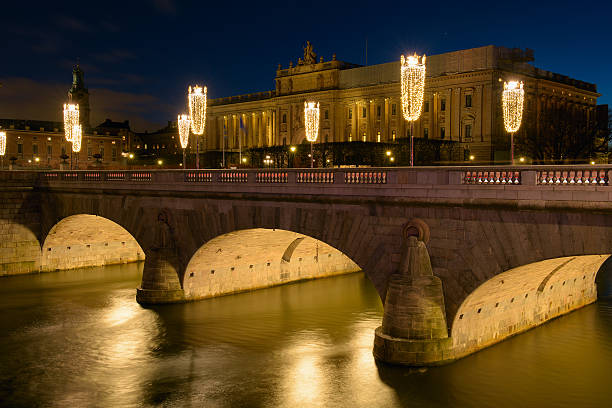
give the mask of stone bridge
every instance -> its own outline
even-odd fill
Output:
[[[376,333],[374,355],[382,361],[413,365],[438,364],[461,357],[597,300],[596,275],[612,251],[612,189],[609,185],[610,166],[559,167],[512,167],[366,168],[332,169],[112,171],[76,171],[0,172],[0,273],[13,274],[145,260],[143,278],[136,299],[143,304],[186,301],[362,269],[377,289],[385,306],[383,323]]]

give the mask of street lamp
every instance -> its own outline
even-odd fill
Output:
[[[424,54],[419,63],[419,57],[416,53],[412,56],[405,57],[401,54],[401,94],[402,110],[404,119],[410,122],[411,133],[410,134],[410,141],[411,153],[410,162],[411,168],[414,164],[413,130],[414,122],[420,118],[423,103],[426,71],[426,57]]]
[[[386,151],[386,155],[389,156],[391,156],[391,151]]]
[[[313,144],[316,140],[318,136],[319,126],[319,103],[311,102],[305,102],[304,106],[306,139],[311,143],[311,169],[314,165]]]
[[[522,119],[524,102],[524,95],[523,82],[513,81],[508,82],[504,82],[504,87],[502,95],[502,102],[504,122],[505,130],[511,134],[511,164],[514,164],[514,134],[520,127]]]
[[[190,127],[191,126],[191,122],[187,114],[182,114],[178,116],[178,127],[180,143],[183,150],[183,168],[186,168],[186,154],[185,150],[188,144]]]
[[[196,168],[199,169],[199,136],[204,134],[206,118],[207,98],[207,87],[203,88],[197,85],[192,88],[190,85],[188,91],[189,109],[189,113],[191,120],[191,127],[192,131],[196,136]]]

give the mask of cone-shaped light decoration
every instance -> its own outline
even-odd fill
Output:
[[[196,84],[193,88],[189,86],[189,113],[191,120],[191,127],[194,134],[198,135],[202,135],[205,129],[207,102],[207,87],[202,88]]]
[[[305,102],[304,107],[305,123],[305,127],[306,137],[309,142],[314,142],[317,140],[319,129],[319,103],[311,102]]]
[[[72,128],[72,151],[76,153],[77,153],[81,150],[82,134],[82,127],[79,123]]]
[[[72,133],[76,125],[79,125],[79,104],[64,104],[64,128],[66,140],[70,142],[72,139]]]
[[[416,53],[412,56],[405,57],[401,54],[401,98],[403,117],[408,121],[415,121],[420,117],[423,103],[424,96],[426,69],[426,57],[424,54],[419,63],[419,57]]]
[[[524,95],[523,82],[511,81],[507,83],[504,81],[504,88],[502,98],[504,125],[507,132],[511,133],[515,133],[520,127],[522,120],[524,101]]]
[[[4,156],[6,152],[6,132],[2,131],[0,131],[0,156]]]
[[[189,116],[185,114],[178,115],[178,128],[181,147],[184,149],[187,147],[189,139],[189,135],[191,123]]]

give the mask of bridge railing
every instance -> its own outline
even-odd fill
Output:
[[[397,186],[422,185],[436,186],[455,185],[467,188],[492,187],[517,188],[521,186],[533,186],[537,188],[564,187],[599,187],[608,186],[612,170],[612,165],[583,165],[579,166],[513,166],[463,167],[367,168],[293,169],[181,170],[83,170],[61,171],[50,170],[44,171],[0,171],[0,182],[7,184],[29,184],[36,183],[47,185],[58,183],[65,184],[135,183],[142,184],[230,185],[237,189],[242,185],[249,186],[330,186],[347,185],[377,188]]]

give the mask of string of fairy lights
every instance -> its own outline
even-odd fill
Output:
[[[405,120],[413,122],[419,119],[422,109],[424,97],[426,70],[426,57],[424,54],[421,58],[415,54],[407,57],[401,56],[401,96],[402,112]]]
[[[504,85],[502,95],[502,106],[505,130],[510,134],[511,143],[510,156],[511,164],[514,164],[514,133],[517,132],[521,125],[524,107],[524,97],[525,93],[524,89],[523,82],[514,81],[504,82]]]
[[[317,139],[319,130],[320,116],[319,102],[304,102],[304,114],[305,118],[304,122],[305,126],[305,132],[306,138],[311,144],[311,152],[310,156],[311,160],[311,168],[314,166],[313,144]]]
[[[502,96],[502,100],[504,124],[506,131],[510,133],[515,133],[520,127],[522,121],[524,98],[524,89],[523,82],[512,81],[508,82],[504,82],[504,86]]]

